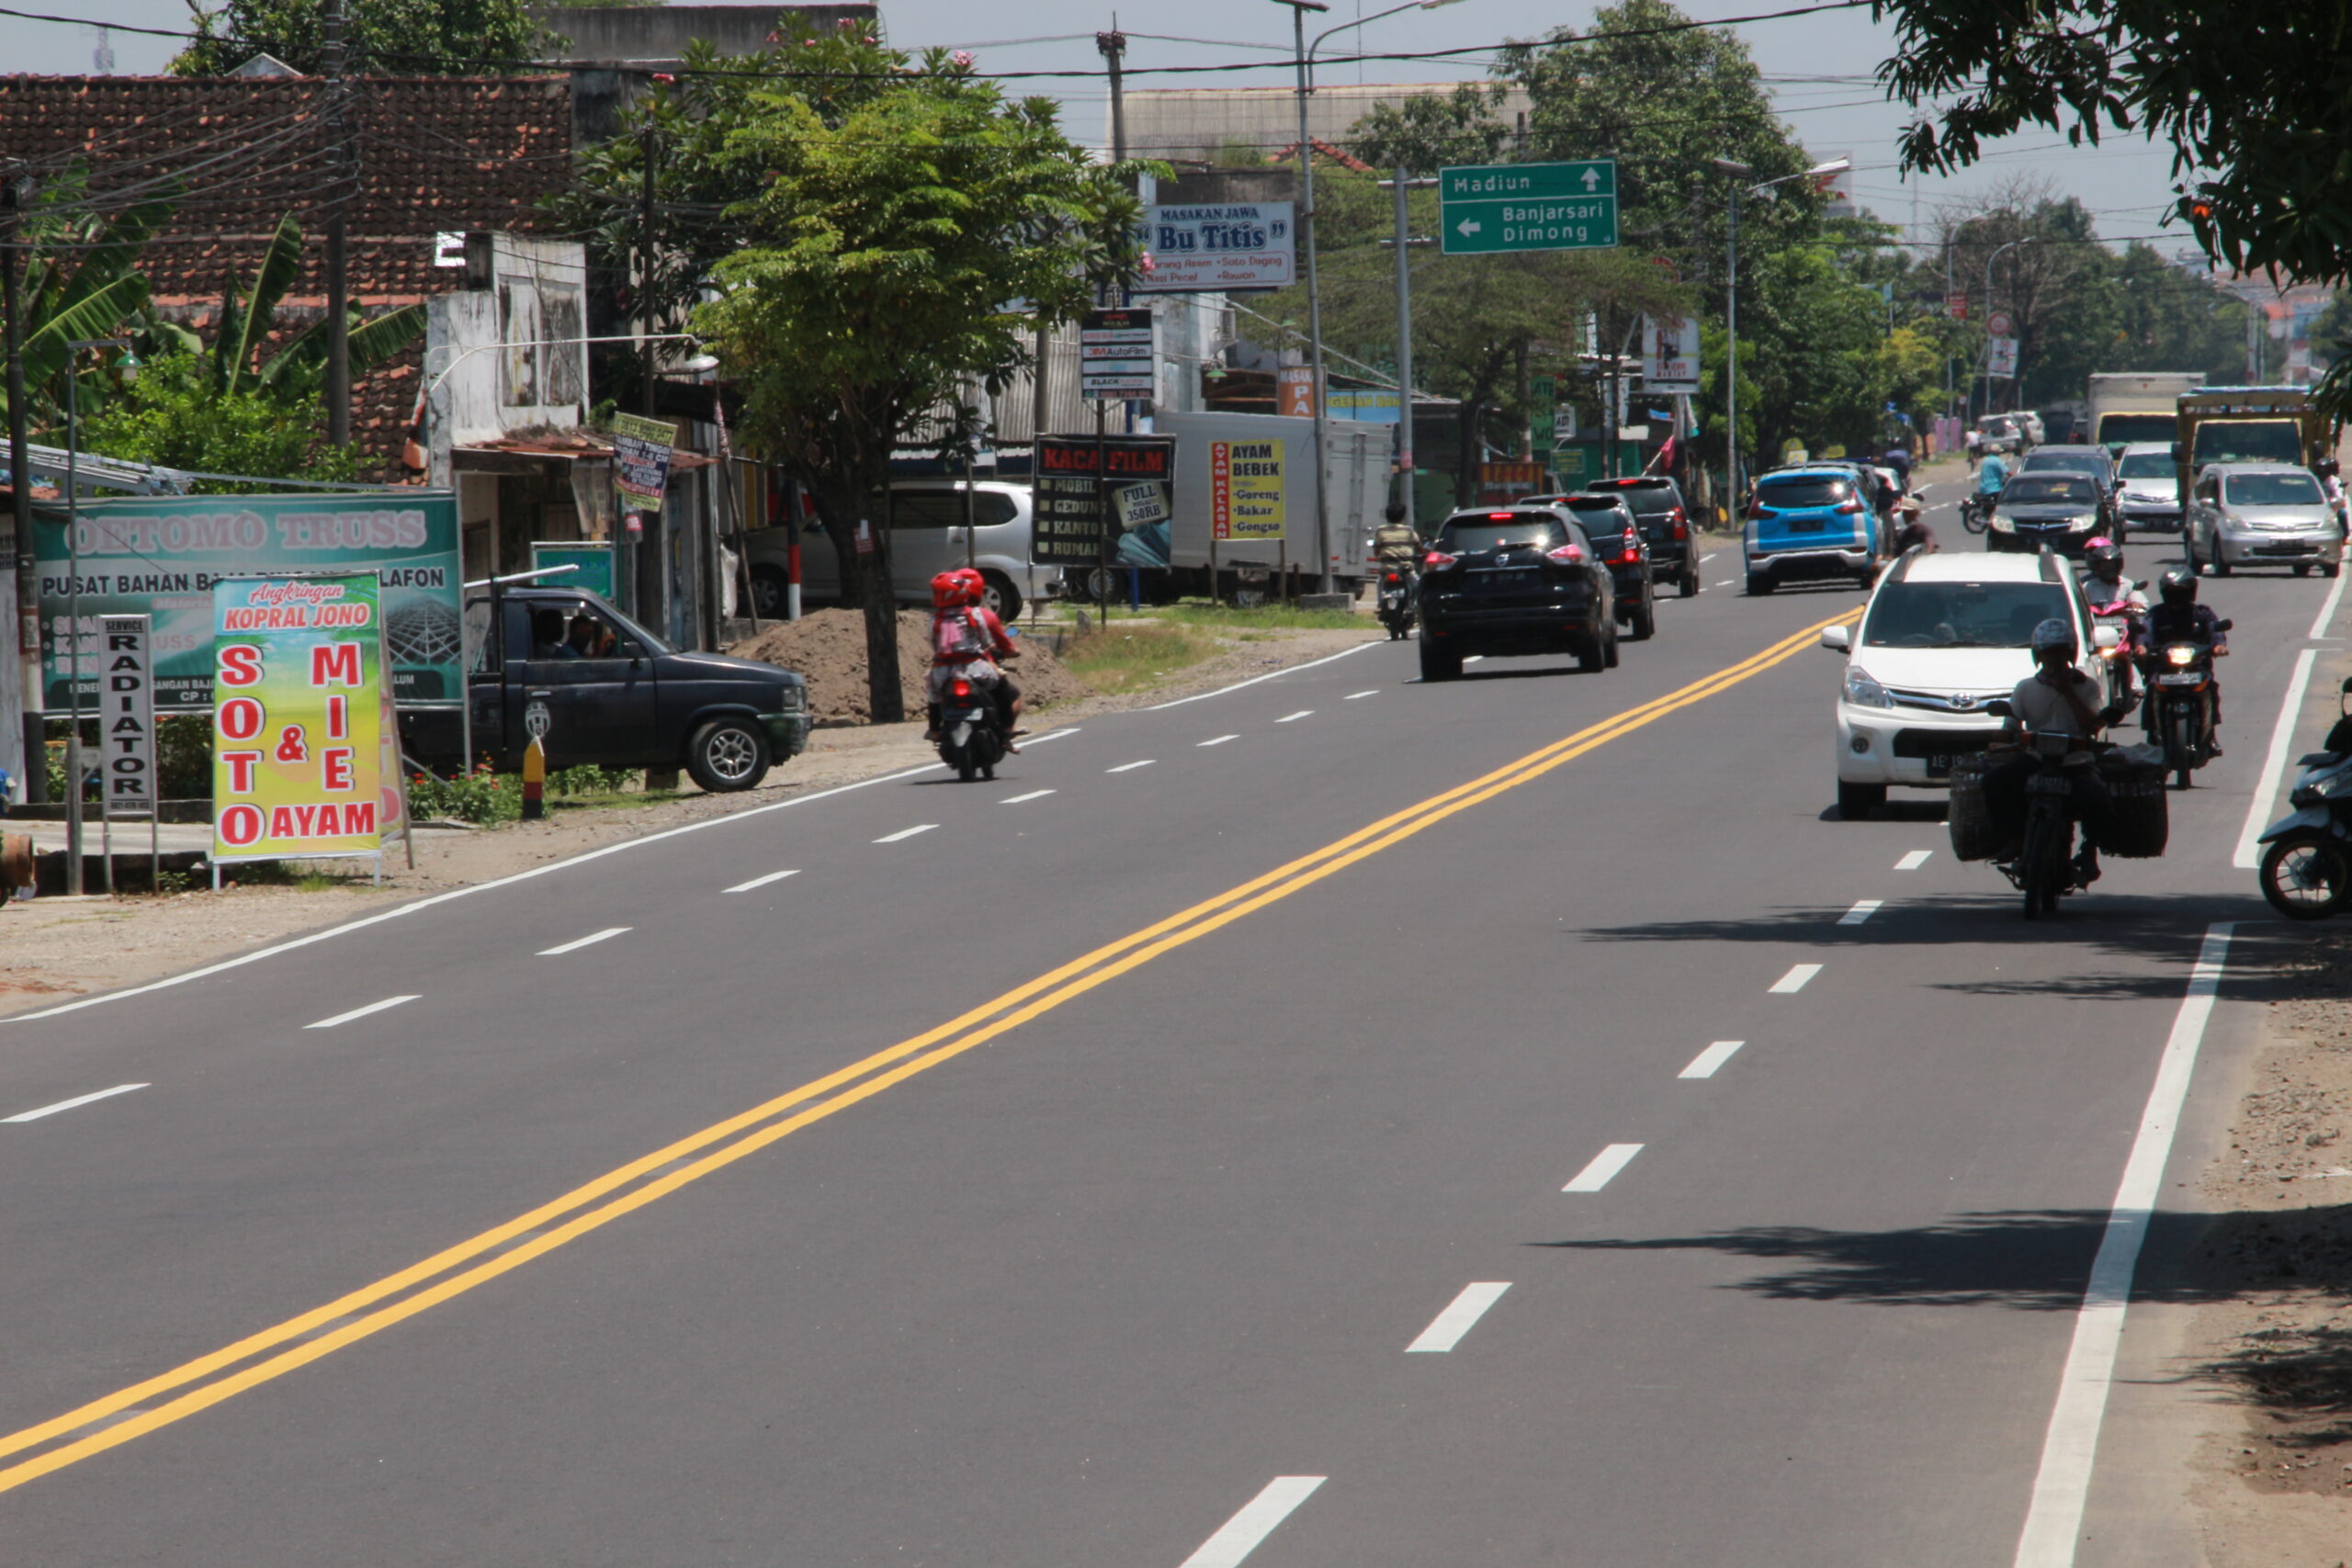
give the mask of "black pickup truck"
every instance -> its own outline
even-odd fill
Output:
[[[673,649],[595,594],[574,589],[519,587],[469,595],[465,618],[469,654],[472,758],[512,772],[535,733],[542,735],[550,768],[592,763],[618,768],[686,769],[705,791],[753,788],[773,764],[805,750],[810,726],[804,678],[796,672],[729,656]],[[401,713],[403,746],[410,757],[454,771],[468,745],[455,710],[413,709]]]

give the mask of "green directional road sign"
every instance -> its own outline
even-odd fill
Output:
[[[1615,247],[1619,230],[1615,161],[1604,159],[1577,162],[1444,168],[1440,173],[1442,254],[1458,254]]]

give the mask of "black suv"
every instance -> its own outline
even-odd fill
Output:
[[[1582,529],[1611,572],[1615,587],[1614,615],[1630,640],[1642,641],[1653,637],[1656,628],[1654,571],[1648,542],[1638,517],[1623,493],[1578,493],[1568,495],[1551,508],[1563,513]]]
[[[1419,655],[1423,680],[1436,682],[1458,678],[1465,657],[1573,652],[1588,672],[1618,663],[1614,580],[1580,528],[1550,507],[1456,512],[1440,526],[1425,555],[1421,585]]]
[[[1681,596],[1690,597],[1699,593],[1698,552],[1687,506],[1675,480],[1661,475],[1598,479],[1585,488],[1589,492],[1621,494],[1631,504],[1647,540],[1654,579],[1678,586]]]

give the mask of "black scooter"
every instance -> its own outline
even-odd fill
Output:
[[[1414,623],[1417,601],[1417,584],[1414,574],[1408,569],[1394,564],[1383,567],[1377,597],[1377,615],[1392,640],[1402,639],[1409,633]]]
[[[2174,773],[2175,788],[2190,789],[2192,773],[2212,759],[2214,743],[2213,701],[2214,650],[2210,641],[2179,637],[2160,643],[2142,662],[2146,694],[2142,717],[2150,743],[2164,749],[2166,768]],[[2230,619],[2217,621],[2216,629],[2225,633],[2234,626]]]
[[[1005,756],[1005,739],[1001,728],[995,694],[959,675],[949,681],[939,705],[937,750],[942,761],[956,769],[960,782],[972,782],[976,777],[993,781],[996,764]]]

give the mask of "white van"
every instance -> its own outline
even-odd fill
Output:
[[[965,490],[961,480],[942,479],[894,481],[890,494],[890,547],[897,598],[903,604],[929,606],[931,579],[941,571],[973,564],[988,584],[984,602],[1009,623],[1059,569],[1038,570],[1029,563],[1033,519],[1031,489],[1025,484],[991,480],[975,480],[971,507],[976,525],[967,530]],[[781,618],[786,602],[787,529],[772,527],[750,534],[747,544],[755,614],[763,618]],[[840,575],[831,540],[811,520],[800,532],[803,600],[809,605],[839,600]]]

